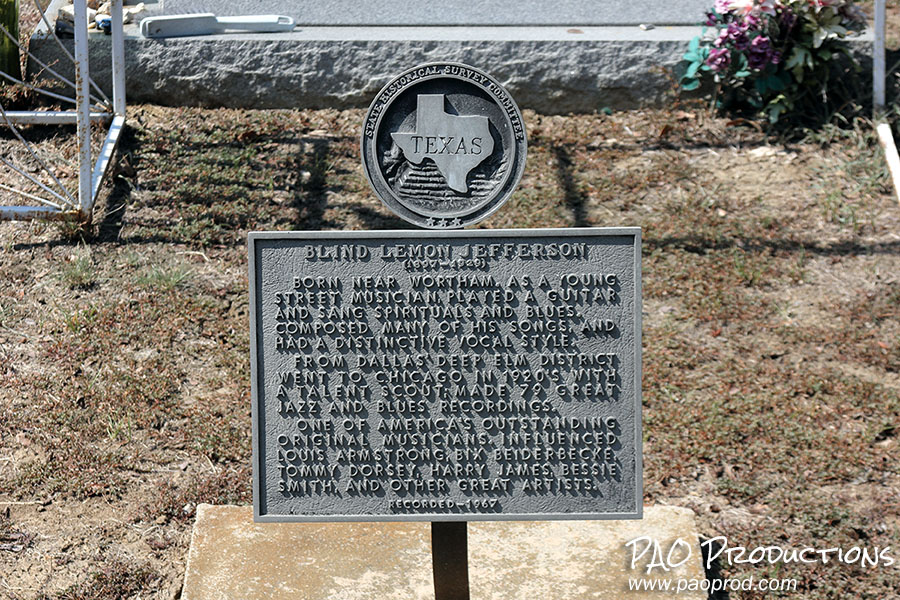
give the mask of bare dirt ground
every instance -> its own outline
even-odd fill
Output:
[[[883,158],[868,123],[847,131],[830,128],[787,145],[700,111],[674,109],[566,117],[526,114],[530,145],[526,174],[516,194],[484,227],[642,226],[644,243],[644,354],[645,502],[687,506],[696,511],[701,532],[743,546],[890,548],[900,562],[900,206],[890,193]],[[407,229],[372,196],[357,158],[361,111],[231,111],[136,106],[90,239],[79,238],[70,227],[44,223],[1,223],[0,230],[0,598],[12,599],[179,598],[194,508],[199,503],[250,503],[250,406],[246,236],[249,229]],[[826,565],[720,565],[724,577],[795,577],[802,598],[899,598],[898,566],[863,567],[832,562]],[[747,591],[731,598],[763,598]]]

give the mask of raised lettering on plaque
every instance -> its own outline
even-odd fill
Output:
[[[635,228],[605,229],[398,232],[252,233],[250,243],[255,518],[260,521],[582,519],[640,517],[642,494],[640,398],[640,230]],[[412,161],[417,155],[417,132],[396,139]],[[458,128],[463,138],[476,136],[483,124],[474,118]],[[439,111],[442,102],[438,95],[419,99],[420,111]],[[454,161],[445,176],[463,186],[465,167]]]

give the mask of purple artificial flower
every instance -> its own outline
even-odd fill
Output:
[[[757,36],[752,42],[750,46],[752,51],[761,52],[767,52],[771,49],[770,39],[765,36]]]
[[[772,58],[773,50],[769,38],[762,36],[755,37],[750,45],[748,55],[748,66],[754,70],[761,70],[765,68]]]
[[[718,36],[713,42],[713,46],[717,47],[721,47],[726,44],[729,40],[729,35],[727,29],[721,29]]]
[[[730,51],[726,48],[712,48],[705,63],[714,71],[719,72],[726,71],[731,62]]]
[[[797,16],[790,9],[784,8],[781,13],[782,17],[782,24],[785,30],[789,30],[793,28],[797,20]]]
[[[730,23],[727,29],[727,36],[735,49],[742,51],[746,50],[750,45],[746,27],[743,27],[737,23]]]
[[[715,0],[714,5],[714,9],[717,14],[724,15],[730,11],[731,5],[731,0]]]
[[[705,25],[710,27],[715,26],[718,22],[718,15],[714,11],[706,12],[706,20]]]

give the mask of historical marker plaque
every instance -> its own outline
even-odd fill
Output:
[[[250,233],[251,348],[253,397],[254,511],[258,521],[402,521],[640,518],[642,501],[640,366],[641,326],[640,229],[507,230],[467,232],[299,232]]]

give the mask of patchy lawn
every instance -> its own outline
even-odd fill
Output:
[[[760,133],[690,109],[563,117],[526,114],[530,150],[525,177],[511,201],[481,226],[494,228],[604,226],[642,226],[644,243],[644,356],[645,502],[684,505],[696,511],[703,536],[726,535],[732,545],[890,548],[900,560],[900,209],[890,193],[884,162],[870,128],[864,122],[851,132],[828,129],[789,146],[768,141]],[[251,229],[408,229],[373,197],[357,158],[361,111],[238,111],[133,107],[116,169],[97,218],[95,238],[80,241],[69,229],[47,223],[1,223],[0,231],[0,597],[13,599],[136,598],[178,598],[196,503],[250,503],[250,403],[246,234]],[[832,562],[827,565],[721,566],[725,577],[796,577],[802,598],[888,598],[900,595],[898,567],[863,568]]]

